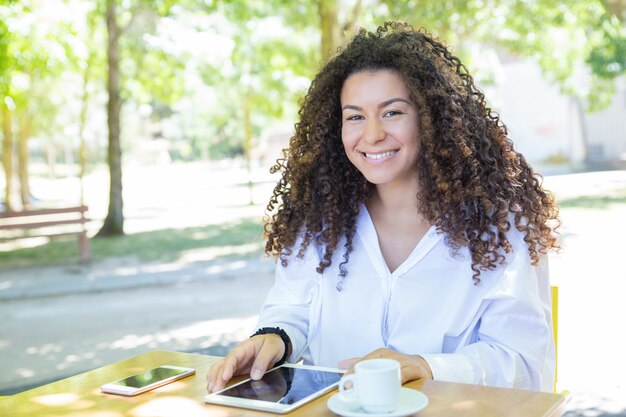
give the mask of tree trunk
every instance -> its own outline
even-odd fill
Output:
[[[79,150],[78,154],[79,164],[80,201],[80,205],[85,205],[84,190],[84,178],[86,173],[87,155],[87,150],[85,136],[85,128],[87,120],[88,111],[89,95],[88,89],[90,80],[91,61],[89,58],[86,63],[86,67],[83,76],[83,92],[81,102],[81,109],[79,119],[79,130],[78,134],[79,138]]]
[[[246,163],[246,166],[248,173],[249,204],[254,205],[252,174],[251,158],[252,144],[252,135],[251,92],[246,92],[244,107],[244,128],[245,132],[244,143],[244,155]]]
[[[343,27],[341,35],[341,45],[344,46],[347,44],[356,33],[356,30],[358,26],[358,22],[362,12],[363,6],[362,0],[357,0],[352,10],[351,14]]]
[[[320,16],[321,32],[321,46],[322,60],[325,64],[335,53],[340,44],[340,29],[338,21],[338,11],[337,0],[318,0],[318,7]]]
[[[1,113],[2,117],[3,142],[2,146],[3,154],[3,158],[2,158],[5,177],[5,193],[4,197],[5,209],[7,211],[13,211],[14,209],[11,198],[12,198],[13,170],[13,141],[11,115],[11,112],[5,100],[0,100]]]
[[[603,4],[606,10],[618,18],[623,25],[626,21],[626,0],[603,0]]]
[[[47,143],[46,156],[48,175],[48,179],[56,179],[57,177],[56,165],[57,161],[56,143],[52,137],[48,137]]]
[[[30,124],[27,112],[20,119],[18,137],[18,174],[20,186],[20,195],[23,208],[28,208],[30,205],[31,195],[30,191],[28,162],[29,158],[28,149],[28,141],[30,134]]]
[[[124,234],[123,228],[124,222],[123,212],[122,183],[120,129],[120,119],[121,101],[120,97],[119,46],[119,40],[121,33],[121,29],[117,21],[116,8],[116,0],[107,0],[107,6],[106,17],[108,36],[107,54],[108,62],[107,90],[109,95],[107,108],[108,122],[108,162],[110,173],[110,184],[108,212],[102,227],[96,236],[117,235]]]
[[[587,120],[586,120],[584,107],[581,99],[575,96],[572,98],[576,107],[577,113],[580,119],[581,131],[581,139],[583,147],[583,159],[585,163],[593,162],[589,160],[589,141],[587,131]]]

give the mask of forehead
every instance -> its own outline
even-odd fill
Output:
[[[360,71],[349,76],[344,82],[342,87],[340,99],[342,104],[358,104],[351,101],[373,101],[377,103],[393,98],[398,98],[409,99],[409,92],[401,76],[398,72],[390,70],[378,70],[374,71]]]

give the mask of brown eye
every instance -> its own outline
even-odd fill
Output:
[[[394,110],[391,110],[384,113],[384,117],[392,117],[398,115],[403,114],[402,112]]]

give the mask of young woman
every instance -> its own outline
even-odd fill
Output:
[[[403,24],[388,23],[373,33],[362,30],[314,79],[300,111],[300,119],[285,155],[272,169],[283,172],[268,205],[266,252],[278,257],[276,281],[261,312],[257,333],[237,346],[208,372],[208,390],[220,390],[233,375],[248,373],[256,380],[269,368],[285,360],[348,368],[363,358],[388,357],[401,361],[403,382],[421,378],[551,391],[555,363],[546,254],[557,247],[558,208],[522,155],[515,151],[506,128],[489,108],[461,62],[428,34]]]

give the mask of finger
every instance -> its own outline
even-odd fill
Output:
[[[262,393],[270,391],[271,385],[261,380],[253,380],[250,384],[250,386],[255,393]]]
[[[224,360],[220,360],[212,365],[207,374],[207,389],[210,393],[214,391],[217,383],[219,378],[221,383],[221,376],[223,372],[223,366]]]
[[[238,375],[247,371],[247,365],[250,361],[249,356],[253,356],[253,353],[246,353],[249,349],[243,344],[234,348],[226,357],[215,370],[215,375],[211,389],[214,392],[223,389],[228,381],[235,375]]]
[[[211,392],[213,387],[216,374],[217,363],[213,363],[208,370],[206,375],[207,387],[207,391]]]
[[[401,367],[401,384],[405,384],[405,383],[413,380],[420,379],[420,375],[419,374],[416,370],[414,366],[411,366],[407,364]]]
[[[381,358],[394,358],[395,352],[389,349],[385,348],[379,348],[369,353],[360,360],[365,360]]]
[[[245,340],[229,352],[225,358],[215,364],[211,367],[207,376],[207,389],[213,392],[223,389],[228,381],[235,375],[239,375],[243,373],[247,373],[254,358],[256,349],[255,344],[249,340]]]
[[[247,340],[243,342],[234,349],[229,352],[225,359],[223,376],[221,377],[227,381],[235,375],[239,375],[246,372],[255,355],[256,349],[253,343]]]
[[[354,373],[354,366],[359,362],[366,360],[380,358],[388,357],[393,358],[394,352],[388,349],[384,348],[379,348],[369,353],[363,357],[357,357],[343,360],[339,362],[339,367],[342,369],[348,369],[345,375],[349,374]]]
[[[361,359],[362,358],[355,357],[353,358],[346,359],[339,361],[338,366],[341,369],[352,369],[356,363],[360,361]]]
[[[280,360],[284,353],[284,344],[278,335],[265,335],[262,341],[262,344],[252,365],[250,375],[252,379],[259,380],[270,366]]]
[[[407,356],[406,360],[402,361],[402,366],[401,370],[402,376],[402,383],[408,382],[413,380],[422,379],[431,379],[433,378],[431,369],[429,364],[422,357],[418,355],[412,356]]]

